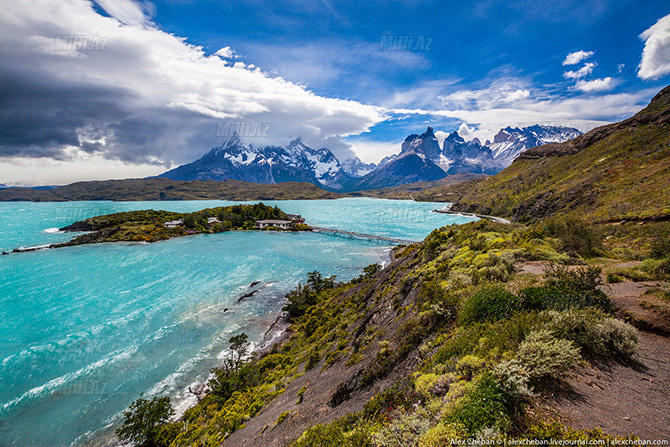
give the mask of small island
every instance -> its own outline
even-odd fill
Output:
[[[284,212],[277,206],[273,207],[259,203],[252,205],[239,205],[211,208],[189,213],[183,213],[166,211],[146,210],[122,212],[88,218],[59,229],[68,232],[86,232],[69,241],[46,246],[26,248],[16,248],[11,252],[18,253],[49,248],[54,248],[104,242],[144,242],[149,243],[189,235],[218,233],[237,230],[310,231],[311,229],[300,215],[288,214]]]

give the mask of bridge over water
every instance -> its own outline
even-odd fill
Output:
[[[405,245],[409,245],[418,243],[417,241],[413,241],[396,238],[367,234],[347,231],[334,229],[330,229],[321,227],[316,227],[312,226],[312,231],[328,234],[336,234],[359,238],[384,241]]]

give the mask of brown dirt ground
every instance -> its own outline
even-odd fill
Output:
[[[620,283],[604,285],[603,289],[611,299],[617,316],[631,323],[639,329],[639,349],[634,362],[627,364],[590,365],[579,370],[568,381],[567,390],[551,397],[547,403],[548,407],[557,413],[561,422],[578,429],[600,428],[606,433],[619,436],[632,435],[651,440],[670,438],[670,337],[670,315],[667,311],[668,304],[644,292],[660,284],[654,281],[640,282],[625,281]]]

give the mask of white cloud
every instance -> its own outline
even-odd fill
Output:
[[[152,10],[153,5],[149,3],[141,4],[134,2],[131,0],[94,0],[108,14],[126,25],[141,25],[147,23],[149,18],[147,13]]]
[[[530,94],[529,90],[516,90],[516,91],[508,93],[505,97],[505,101],[508,102],[515,102],[520,100],[529,98]]]
[[[399,153],[401,148],[401,142],[392,142],[374,141],[363,138],[348,138],[346,141],[351,144],[351,148],[362,161],[366,163],[377,163],[382,159],[390,155]]]
[[[475,109],[499,107],[516,103],[522,103],[529,99],[531,95],[526,83],[522,80],[502,79],[491,83],[489,88],[477,90],[461,90],[445,95],[438,95],[437,98],[443,106],[456,108]]]
[[[657,79],[670,73],[670,14],[661,18],[652,26],[641,34],[640,38],[646,42],[643,51],[641,61],[638,68],[638,76],[642,79]]]
[[[591,74],[593,70],[597,64],[594,62],[586,62],[583,67],[576,71],[568,71],[563,74],[564,77],[568,79],[579,79]]]
[[[588,81],[584,80],[580,80],[575,84],[574,89],[584,92],[589,93],[606,91],[610,90],[616,86],[616,81],[610,77],[595,79]]]
[[[132,178],[140,178],[157,175],[165,171],[165,168],[159,165],[142,163],[128,163],[118,160],[109,160],[100,155],[90,154],[71,148],[66,159],[58,160],[46,157],[37,158],[15,157],[0,158],[0,177],[7,183],[18,186],[38,186],[67,184],[72,182],[72,172],[78,172],[77,181],[102,180]]]
[[[590,57],[595,53],[592,51],[587,51],[582,50],[574,52],[568,54],[562,64],[564,65],[573,65],[577,64],[583,60]]]
[[[382,108],[353,101],[319,96],[302,86],[268,74],[251,65],[233,64],[217,55],[206,56],[202,48],[188,44],[185,40],[157,29],[150,22],[142,24],[145,8],[126,0],[116,4],[106,0],[99,2],[112,17],[99,15],[88,0],[17,2],[13,0],[0,0],[0,58],[3,68],[0,79],[6,90],[14,93],[0,105],[0,116],[14,116],[12,125],[0,123],[0,131],[11,136],[0,141],[0,157],[64,158],[65,149],[73,146],[110,160],[121,160],[126,163],[169,165],[193,160],[224,140],[215,134],[221,120],[259,121],[270,124],[269,135],[253,142],[259,144],[284,144],[296,137],[303,137],[307,143],[321,147],[344,136],[360,134],[386,118]],[[106,51],[55,51],[54,38],[69,35],[100,36],[106,38]],[[84,165],[69,172],[71,180],[86,177]]]
[[[458,131],[459,136],[466,140],[466,141],[470,141],[476,137],[476,129],[469,126],[465,123],[462,123],[459,128]]]
[[[471,90],[456,92],[443,98],[464,97],[477,97],[477,101],[467,103],[468,108],[451,107],[451,102],[445,102],[445,107],[438,109],[393,109],[394,114],[410,114],[452,118],[467,124],[470,131],[467,138],[476,137],[482,141],[491,140],[500,129],[507,126],[522,127],[538,124],[574,127],[584,132],[594,127],[628,117],[640,110],[656,91],[646,90],[633,94],[609,94],[567,98],[545,95],[540,99],[530,100],[510,106],[492,101],[491,97],[498,97],[499,93],[494,87],[481,90]]]
[[[234,51],[229,47],[227,46],[220,49],[216,52],[214,54],[224,59],[229,59],[233,57],[234,53]]]

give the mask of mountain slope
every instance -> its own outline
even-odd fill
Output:
[[[564,143],[552,143],[527,150],[518,157],[510,167],[492,177],[465,185],[466,191],[454,205],[454,210],[509,216],[520,221],[536,220],[557,212],[567,212],[601,222],[623,220],[670,219],[670,87],[666,87],[653,98],[649,106],[632,117],[619,123],[600,127]]]
[[[484,144],[492,150],[493,156],[501,166],[506,167],[510,165],[521,153],[530,148],[550,143],[555,143],[567,141],[581,135],[581,132],[573,128],[554,126],[534,125],[529,127],[519,128],[515,128],[509,127],[501,129],[499,133],[495,135],[493,143],[488,141]]]
[[[238,180],[257,183],[306,182],[332,190],[343,190],[354,181],[342,168],[336,157],[327,148],[315,149],[296,139],[287,146],[271,146],[259,147],[243,144],[236,135],[221,146],[213,149],[198,160],[178,167],[162,174],[157,177],[183,181],[198,180]]]
[[[136,201],[174,200],[248,200],[333,199],[342,195],[326,191],[313,184],[290,182],[278,184],[266,184],[248,183],[235,180],[219,181],[179,181],[161,178],[150,178],[148,179],[134,179],[80,182],[45,190],[37,190],[30,188],[9,188],[0,190],[0,201],[72,201],[95,200]]]
[[[404,184],[422,181],[432,181],[444,178],[448,174],[435,162],[440,160],[441,153],[438,141],[433,132],[433,128],[429,127],[422,135],[413,134],[408,136],[402,144],[401,151],[397,156],[383,160],[377,169],[365,176],[354,186],[354,190],[362,190],[396,186]]]

